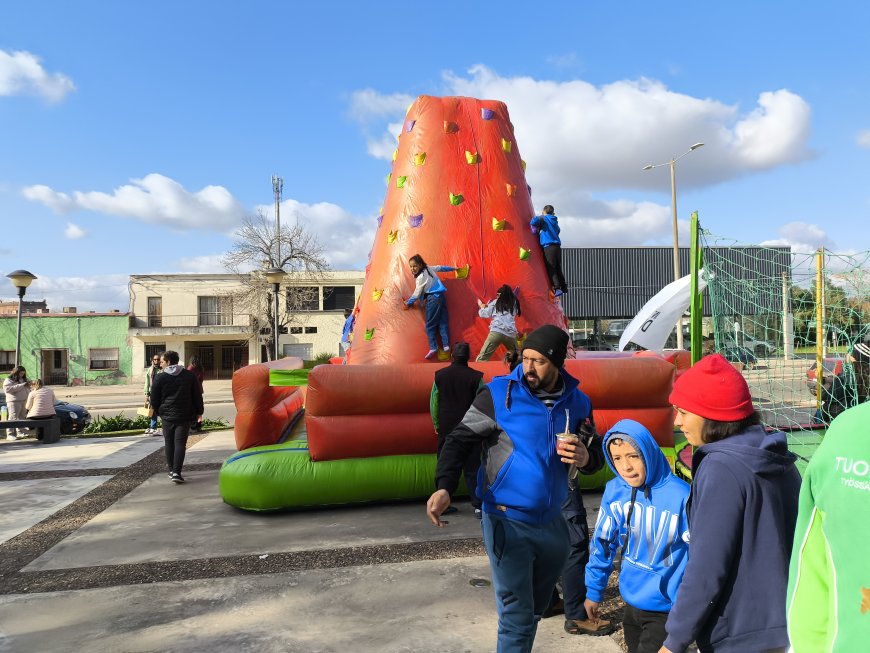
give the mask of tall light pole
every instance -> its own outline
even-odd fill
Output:
[[[680,270],[679,251],[677,210],[676,199],[675,166],[677,161],[695,150],[703,146],[704,142],[699,142],[690,146],[689,149],[678,157],[672,157],[670,161],[658,164],[648,164],[642,168],[646,171],[668,165],[670,169],[673,239],[673,255],[674,277],[675,282],[681,278]],[[677,349],[683,349],[682,315],[677,322]]]
[[[21,338],[22,309],[23,299],[27,288],[37,277],[28,271],[24,270],[17,270],[6,275],[11,280],[13,285],[18,289],[18,295],[19,301],[18,305],[17,328],[16,351],[16,359],[15,366],[21,365],[21,352],[20,348]]]
[[[280,204],[283,187],[283,178],[272,175],[272,182],[275,201],[276,229],[277,253],[277,259],[274,264],[279,268],[283,268],[283,264],[281,254],[281,238],[280,215]]]
[[[274,295],[274,301],[275,305],[274,310],[273,330],[274,352],[274,360],[278,361],[279,353],[279,319],[280,297],[280,284],[286,274],[282,267],[274,267],[263,271],[268,282],[273,283]]]

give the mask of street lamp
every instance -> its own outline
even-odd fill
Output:
[[[287,273],[281,268],[273,267],[263,271],[263,273],[269,283],[273,284],[275,300],[273,335],[274,347],[274,360],[278,361],[279,351],[278,337],[279,335],[279,312],[280,302],[279,297],[280,285]]]
[[[653,165],[649,164],[643,167],[644,172],[650,170],[667,165],[670,169],[673,239],[673,251],[674,281],[679,280],[681,276],[680,271],[678,231],[675,177],[675,165],[677,161],[695,150],[703,146],[704,142],[699,142],[690,146],[689,149],[678,157],[674,157],[668,162]],[[682,315],[677,322],[677,349],[683,349]]]
[[[27,288],[37,277],[28,271],[24,270],[17,270],[6,275],[11,280],[13,285],[18,289],[19,304],[18,305],[17,328],[16,351],[16,366],[21,365],[21,354],[20,350],[21,332],[22,307],[23,299]]]

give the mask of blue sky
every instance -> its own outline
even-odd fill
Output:
[[[126,279],[129,274],[222,271],[219,262],[241,217],[272,205],[271,174],[284,177],[283,219],[297,219],[317,234],[335,269],[361,269],[371,244],[395,136],[408,104],[418,95],[468,95],[507,102],[537,208],[553,203],[561,219],[564,245],[670,245],[670,185],[667,167],[643,173],[644,164],[665,162],[700,140],[707,145],[677,162],[678,209],[683,234],[692,209],[712,233],[741,242],[789,244],[804,252],[822,246],[841,253],[870,250],[870,87],[866,30],[870,9],[865,3],[641,3],[441,3],[384,7],[358,2],[304,3],[153,1],[146,3],[65,2],[5,3],[0,10],[0,273],[24,267],[38,276],[27,299],[47,298],[52,309],[74,304],[81,310],[127,309]],[[13,290],[0,284],[0,298],[12,298]]]

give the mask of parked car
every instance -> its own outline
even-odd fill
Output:
[[[739,346],[750,350],[757,357],[770,357],[776,352],[777,348],[775,345],[765,340],[759,340],[747,337],[741,337]],[[730,341],[726,340],[726,344],[729,346],[734,346],[733,337]]]
[[[822,360],[825,377],[842,376],[844,368],[844,359],[837,357],[827,357]],[[816,389],[816,375],[817,361],[813,360],[806,373],[807,381],[806,381],[808,389],[815,395]]]
[[[62,401],[55,401],[55,413],[60,419],[60,423],[61,433],[67,435],[81,432],[92,420],[90,413],[83,406]],[[0,407],[6,407],[6,394],[0,391]],[[0,421],[0,429],[2,429],[2,421]]]
[[[728,346],[723,349],[722,354],[728,361],[742,363],[746,368],[751,369],[757,365],[758,360],[756,356],[752,351],[745,347]]]

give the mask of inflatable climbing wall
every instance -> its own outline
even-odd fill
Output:
[[[438,274],[447,288],[450,342],[468,341],[474,357],[479,352],[488,332],[489,321],[477,318],[477,298],[489,302],[503,283],[517,288],[523,314],[517,321],[518,330],[527,332],[545,323],[567,326],[559,302],[553,299],[537,235],[531,232],[530,221],[535,214],[514,132],[505,103],[471,98],[421,96],[409,107],[386,183],[388,187],[358,306],[348,364],[401,364],[422,362],[428,347],[424,325],[424,312],[418,302],[411,310],[404,310],[404,302],[413,292],[415,283],[406,261],[417,253],[430,265],[450,265],[461,269]],[[548,201],[541,197],[538,212]]]

